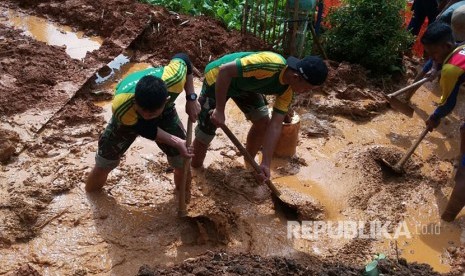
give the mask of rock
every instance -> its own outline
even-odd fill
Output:
[[[454,255],[457,251],[457,248],[453,246],[451,246],[447,248],[447,250],[450,254]]]
[[[155,274],[148,265],[145,265],[141,266],[139,270],[137,275],[140,276],[155,276]]]

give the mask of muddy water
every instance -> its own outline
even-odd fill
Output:
[[[429,264],[439,272],[445,273],[450,270],[449,264],[451,259],[448,249],[455,248],[465,242],[460,224],[456,222],[454,223],[441,222],[438,213],[431,206],[436,205],[434,196],[428,199],[428,205],[415,206],[411,205],[408,209],[405,222],[408,230],[411,235],[411,238],[406,235],[400,235],[398,239],[380,242],[378,246],[384,252],[388,252],[391,256],[395,256],[396,244],[399,256],[403,257],[410,261],[415,261]]]
[[[83,272],[100,275],[135,275],[140,264],[164,264],[177,263],[213,248],[225,248],[217,245],[196,244],[191,224],[176,219],[176,199],[173,195],[172,175],[162,172],[166,164],[165,158],[153,142],[140,138],[130,148],[120,166],[111,173],[106,188],[108,195],[86,196],[82,182],[68,193],[56,196],[38,220],[37,225],[41,227],[40,235],[29,242],[14,245],[7,249],[0,249],[2,257],[0,274],[13,270],[18,263],[30,262],[44,275],[79,275]],[[308,165],[300,165],[296,173],[291,175],[286,168],[288,159],[275,159],[273,165],[273,181],[314,197],[325,207],[325,221],[353,220],[365,218],[363,212],[358,213],[348,212],[348,199],[353,185],[362,181],[361,176],[348,167],[340,157],[340,152],[358,145],[393,144],[405,150],[423,127],[422,118],[433,109],[429,106],[437,97],[425,89],[421,89],[413,100],[417,105],[417,115],[411,119],[392,112],[378,116],[371,122],[358,124],[345,119],[337,119],[333,124],[339,130],[327,138],[300,139],[298,154]],[[229,207],[242,216],[239,232],[228,245],[226,249],[233,251],[249,251],[256,254],[289,256],[296,251],[328,257],[349,242],[324,236],[317,240],[295,240],[291,242],[286,238],[286,220],[274,214],[274,210],[267,205],[259,207],[259,213],[235,191],[229,197],[237,197],[236,204]],[[409,201],[406,221],[413,235],[411,239],[397,240],[399,254],[408,260],[431,263],[438,272],[449,270],[447,248],[460,245],[463,217],[458,223],[442,225],[434,236],[416,230],[439,222],[439,213],[450,190],[445,189],[445,195],[438,196],[430,189],[421,194],[428,200],[420,207]],[[454,114],[449,123],[427,137],[416,152],[422,160],[434,154],[446,159],[453,158],[457,148],[457,121],[460,115]],[[230,160],[223,155],[232,149],[231,144],[219,130],[218,136],[212,144],[205,163],[205,167],[218,162],[234,163],[243,159]],[[83,151],[79,158],[65,162],[66,170],[76,170],[82,180],[92,166],[96,145],[96,140]],[[245,141],[249,123],[245,122],[243,116],[233,102],[229,101],[226,115],[228,124],[241,141]],[[95,89],[113,89],[117,81],[133,71],[147,68],[150,64],[132,64],[128,62],[110,78]],[[395,254],[391,240],[384,240],[373,245],[372,252],[386,252],[392,259]],[[187,118],[184,112],[185,98],[180,94],[176,103],[181,120],[185,123]],[[111,115],[109,102],[101,103],[104,107],[104,116],[107,121]],[[8,179],[15,177],[21,170],[9,170]],[[451,168],[450,162],[441,162],[444,171]],[[200,91],[201,83],[196,81],[196,93]],[[458,108],[463,108],[464,101],[460,99]],[[47,167],[53,162],[45,162],[43,166]],[[432,169],[425,165],[424,171]],[[205,189],[199,192],[207,194]]]
[[[303,140],[299,146],[308,150],[299,151],[299,155],[305,159],[310,166],[302,168],[296,176],[275,179],[279,184],[288,186],[296,190],[313,196],[319,200],[326,209],[327,220],[337,220],[345,217],[340,215],[348,207],[346,199],[349,195],[350,187],[361,180],[357,175],[343,169],[348,165],[339,163],[338,152],[349,149],[353,146],[366,145],[394,145],[401,148],[404,153],[424,128],[424,121],[434,109],[433,103],[439,99],[437,84],[430,84],[419,89],[413,99],[416,111],[413,118],[408,118],[391,111],[381,115],[366,123],[358,123],[344,119],[339,119],[334,124],[340,132],[328,139]],[[446,272],[450,270],[449,263],[450,259],[447,249],[452,246],[460,246],[465,240],[460,239],[464,228],[463,217],[453,224],[445,223],[440,224],[440,214],[446,203],[451,189],[447,189],[439,196],[431,189],[417,196],[427,200],[420,207],[411,202],[406,215],[406,223],[412,235],[412,239],[400,238],[398,242],[400,256],[410,261],[424,262],[433,266],[437,271]],[[439,169],[448,172],[452,171],[452,163],[458,153],[458,142],[460,121],[464,118],[465,102],[465,97],[462,92],[455,112],[445,119],[437,130],[429,134],[416,150],[416,154],[422,160],[427,160],[434,155],[443,160],[450,160],[450,162],[440,162]],[[393,253],[393,241],[384,240],[375,245],[374,252],[388,252]],[[426,175],[433,174],[433,169],[427,164],[421,169]],[[428,228],[435,228],[436,232],[428,233]],[[352,213],[350,218],[358,217]]]
[[[427,88],[421,88],[413,98],[417,111],[414,117],[410,119],[391,111],[377,117],[371,122],[360,124],[344,119],[337,119],[335,125],[341,132],[328,139],[319,139],[301,140],[298,155],[306,160],[308,166],[301,166],[297,175],[280,175],[279,168],[287,165],[286,159],[275,159],[273,166],[276,178],[272,180],[277,184],[289,187],[299,192],[308,194],[317,199],[325,208],[325,221],[331,221],[364,219],[363,213],[347,213],[347,200],[352,184],[362,181],[358,174],[347,168],[346,164],[339,162],[338,153],[351,145],[394,145],[406,150],[424,127],[423,118],[433,110],[432,102],[438,97]],[[437,200],[433,195],[421,209],[414,205],[409,206],[406,222],[412,236],[409,240],[402,236],[397,241],[399,255],[411,261],[430,263],[437,271],[446,272],[450,269],[447,248],[461,245],[462,228],[457,224],[439,225],[439,213]],[[453,159],[457,149],[457,121],[460,115],[453,114],[449,120],[435,132],[431,133],[420,146],[416,153],[421,159],[426,160],[434,154],[443,159]],[[294,241],[294,248],[306,252],[323,255],[349,241],[334,240],[323,236],[319,242],[304,240]],[[232,128],[244,123],[242,114],[233,103],[229,101],[227,119]],[[212,145],[213,150],[207,155],[206,166],[224,159],[218,152],[224,146],[215,139]],[[374,251],[387,253],[393,256],[394,240],[383,240],[374,245]],[[128,63],[114,81],[134,71],[146,68],[150,65]],[[153,155],[155,148],[141,141],[138,152]],[[179,97],[177,102],[178,110],[182,110],[185,103],[184,97]],[[129,154],[128,161],[137,163],[139,155]],[[440,163],[442,170],[450,169],[451,164],[447,162]],[[246,132],[236,132],[240,140],[245,141]],[[434,233],[425,233],[425,228],[437,226]],[[261,251],[272,251],[273,249],[261,244]],[[179,112],[183,122],[188,120],[183,112]],[[425,166],[424,170],[432,169]],[[195,86],[200,87],[199,81]],[[444,132],[448,139],[444,139]],[[435,193],[429,190],[430,195]]]
[[[99,37],[85,37],[83,32],[74,32],[71,27],[60,25],[50,22],[43,18],[29,15],[14,10],[8,9],[0,8],[0,18],[1,22],[7,25],[23,30],[25,34],[30,36],[39,41],[52,45],[66,47],[66,52],[71,58],[78,59],[83,59],[87,53],[99,49],[104,40]]]

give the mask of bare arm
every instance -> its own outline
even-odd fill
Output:
[[[225,122],[225,117],[224,112],[227,99],[227,94],[231,81],[231,79],[238,76],[238,72],[235,61],[220,66],[219,72],[216,80],[215,89],[216,103],[216,107],[211,117],[212,121],[216,126],[222,126]]]
[[[190,120],[190,121],[195,122],[197,119],[200,112],[200,105],[198,101],[197,100],[191,101],[193,100],[188,100],[187,99],[185,108]],[[186,81],[184,87],[184,89],[186,93],[186,95],[194,94],[195,92],[193,82],[193,74],[188,74],[186,77]]]
[[[192,155],[187,148],[184,140],[176,136],[170,134],[166,132],[160,128],[158,128],[156,139],[156,142],[162,143],[173,147],[177,149],[183,157],[189,158],[193,157],[193,153]]]

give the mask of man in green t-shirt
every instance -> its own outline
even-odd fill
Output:
[[[205,70],[205,79],[199,101],[202,107],[199,117],[199,122],[195,131],[193,167],[198,167],[202,166],[209,145],[215,135],[216,128],[225,124],[225,103],[231,97],[252,124],[247,137],[246,149],[254,157],[262,146],[263,156],[261,164],[262,173],[257,177],[262,181],[269,179],[271,160],[275,146],[280,136],[283,120],[293,99],[293,93],[304,93],[323,84],[326,79],[328,71],[326,64],[319,57],[309,56],[301,60],[290,56],[286,61],[281,55],[271,52],[240,52],[226,55],[208,64]],[[273,108],[273,113],[270,120],[268,109],[264,95],[275,95],[276,99]]]
[[[186,111],[191,121],[196,122],[200,110],[200,106],[197,100],[193,85],[192,66],[187,54],[176,54],[167,66],[143,70],[130,74],[117,85],[112,105],[113,116],[100,138],[96,158],[96,163],[86,182],[86,191],[91,192],[102,188],[111,170],[117,167],[122,156],[139,135],[145,138],[155,141],[167,156],[169,164],[174,168],[174,181],[177,188],[181,184],[183,175],[183,157],[192,157],[185,145],[185,131],[176,111],[174,101],[182,91],[186,90]]]

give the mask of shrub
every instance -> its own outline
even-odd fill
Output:
[[[346,61],[360,64],[376,73],[385,73],[390,71],[394,68],[400,66],[402,61],[402,55],[410,46],[413,41],[413,36],[406,30],[402,13],[405,8],[405,0],[343,0],[343,5],[340,7],[331,11],[326,20],[329,26],[329,28],[325,34],[326,46],[330,58],[341,61]]]

